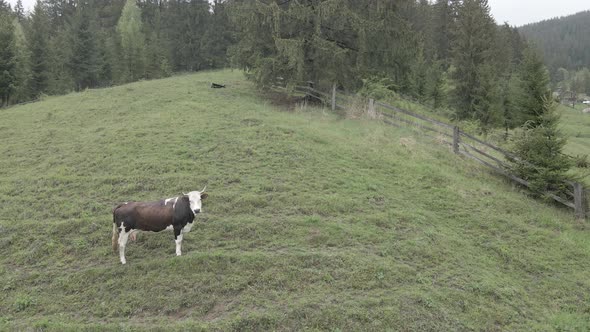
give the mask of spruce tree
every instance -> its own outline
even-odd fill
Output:
[[[540,126],[544,121],[545,112],[551,110],[546,107],[547,101],[552,99],[552,94],[549,88],[549,74],[539,54],[532,48],[528,48],[524,54],[524,59],[519,69],[518,76],[518,83],[513,92],[513,97],[517,121],[519,125],[525,125],[530,128],[534,128]]]
[[[122,12],[116,28],[120,39],[121,51],[121,64],[122,74],[120,80],[124,82],[136,81],[145,77],[145,37],[142,30],[141,12],[137,5],[135,0],[127,0]]]
[[[479,120],[484,128],[494,125],[498,117],[497,91],[495,69],[492,65],[493,61],[496,26],[490,14],[490,10],[487,0],[464,0],[458,10],[453,32],[452,51],[452,75],[454,86],[454,98],[456,110],[456,118],[461,119],[472,119]]]
[[[71,28],[71,56],[68,65],[75,83],[76,90],[80,90],[97,86],[99,72],[101,67],[97,43],[96,29],[94,20],[91,14],[93,9],[90,4],[81,3],[78,7]]]
[[[30,58],[30,53],[23,27],[17,17],[13,20],[15,36],[15,44],[16,66],[15,75],[16,79],[15,86],[15,90],[13,96],[13,102],[15,103],[27,101],[31,98],[31,92],[29,86],[31,77]]]
[[[454,16],[453,9],[448,0],[436,0],[433,6],[433,33],[431,41],[434,46],[434,51],[438,59],[447,60],[449,57],[451,46],[451,33],[454,21]],[[445,67],[448,67],[448,63]]]
[[[11,96],[15,89],[16,81],[16,54],[15,50],[16,46],[14,28],[9,12],[2,8],[0,8],[0,107],[7,105]]]
[[[25,19],[25,12],[24,7],[22,3],[22,0],[18,0],[15,6],[14,11],[18,21],[22,23]]]
[[[525,51],[524,59],[520,69],[514,99],[522,129],[514,138],[515,154],[521,159],[514,161],[513,170],[521,177],[530,182],[534,192],[540,195],[545,191],[551,191],[563,194],[567,192],[564,181],[567,177],[566,173],[571,166],[571,160],[561,152],[567,141],[563,134],[558,130],[559,118],[549,85],[549,74],[540,57],[534,49],[530,48]]]
[[[194,71],[203,69],[208,67],[205,58],[205,53],[202,48],[210,16],[208,0],[192,0],[188,1],[174,0],[169,1],[169,8],[166,13],[164,20],[166,28],[166,34],[171,50],[173,68],[178,71]]]
[[[222,68],[228,64],[227,51],[230,46],[233,42],[232,29],[228,15],[227,4],[219,0],[215,0],[212,6],[212,12],[203,38],[201,47],[203,51],[203,60],[207,68]]]
[[[37,0],[31,18],[31,35],[29,39],[29,48],[31,52],[31,80],[29,85],[31,89],[31,93],[33,98],[37,97],[41,94],[48,91],[47,90],[49,83],[48,53],[49,54],[47,41],[49,38],[49,23],[42,0]]]
[[[570,189],[565,181],[568,180],[567,172],[573,166],[570,158],[563,154],[563,149],[567,142],[566,137],[558,130],[559,116],[556,110],[556,105],[552,99],[543,98],[536,113],[540,114],[536,122],[536,126],[532,127],[530,123],[514,136],[514,152],[520,159],[513,161],[512,170],[520,177],[528,181],[534,193],[541,197],[545,191],[553,192],[566,198]]]

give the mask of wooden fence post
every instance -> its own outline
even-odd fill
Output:
[[[370,98],[369,100],[368,111],[368,116],[371,118],[376,118],[375,102],[374,99]]]
[[[586,216],[586,209],[585,192],[582,184],[580,183],[574,183],[574,195],[575,213],[576,219],[581,220],[585,220]]]
[[[336,107],[336,83],[334,83],[332,89],[332,106],[332,111],[335,111]]]
[[[460,152],[459,146],[460,138],[460,131],[458,126],[454,126],[453,129],[453,149],[454,153],[459,154]]]

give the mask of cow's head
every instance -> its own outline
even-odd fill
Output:
[[[205,191],[206,187],[201,191],[192,191],[186,194],[185,195],[189,197],[190,207],[191,209],[195,215],[201,212],[202,212],[202,200],[207,199],[208,195]]]

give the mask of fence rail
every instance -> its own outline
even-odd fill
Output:
[[[324,92],[312,86],[295,86],[295,90],[305,94],[307,98],[318,100],[327,105],[331,106],[332,110],[343,109],[353,104],[358,105],[366,105],[366,111],[369,116],[379,119],[385,123],[397,127],[409,127],[419,130],[422,135],[435,138],[440,142],[452,146],[455,153],[465,156],[523,186],[530,188],[532,184],[507,170],[510,163],[519,163],[525,166],[533,168],[537,167],[506,150],[462,131],[456,126],[407,110],[378,101],[372,99],[366,100],[339,92],[334,85],[331,92]],[[562,184],[572,189],[564,194],[568,197],[562,197],[550,192],[545,192],[546,196],[574,210],[577,219],[586,219],[588,210],[586,198],[590,193],[590,189],[585,189],[582,184],[567,181]],[[437,136],[430,135],[425,132],[437,134]],[[449,138],[453,141],[445,140]]]

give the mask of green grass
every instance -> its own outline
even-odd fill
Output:
[[[590,114],[584,114],[580,111],[586,107],[579,106],[574,109],[561,105],[559,108],[561,115],[561,127],[564,133],[568,135],[568,144],[566,147],[566,153],[573,155],[590,155]]]
[[[520,189],[451,153],[447,147],[374,121],[343,119],[323,109],[288,109],[263,99],[239,72],[223,71],[202,73],[78,93],[0,111],[0,281],[0,330],[258,330],[399,330],[432,331],[464,330],[581,331],[590,329],[590,242],[586,225],[574,222],[571,212],[528,198]],[[143,233],[127,249],[128,266],[122,266],[111,249],[111,209],[118,201],[163,199],[187,190],[199,190],[206,184],[210,194],[197,225],[185,237],[182,257],[175,257],[172,233]],[[209,81],[227,83],[227,89],[208,89]]]
[[[580,104],[573,108],[562,105],[559,106],[559,111],[561,115],[561,121],[560,128],[567,137],[568,141],[563,152],[575,157],[588,157],[587,161],[590,161],[590,114],[583,114],[582,110],[588,107]],[[574,170],[575,174],[583,178],[587,185],[590,185],[590,169],[586,168],[576,168]]]

